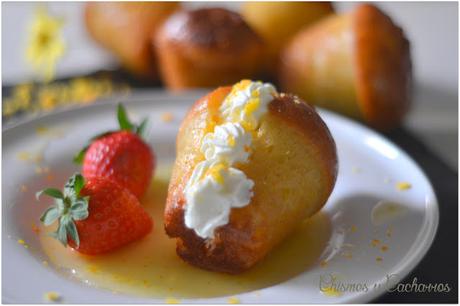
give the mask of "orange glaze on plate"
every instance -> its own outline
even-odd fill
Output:
[[[149,192],[142,201],[143,205],[152,216],[155,223],[154,230],[144,238],[112,253],[92,257],[83,255],[59,244],[57,240],[51,238],[47,235],[54,228],[42,228],[39,235],[43,250],[48,257],[50,264],[69,277],[74,277],[92,286],[107,289],[114,292],[147,297],[165,298],[173,296],[177,298],[205,298],[232,295],[264,288],[287,280],[301,273],[314,265],[319,265],[319,259],[330,238],[331,228],[327,214],[319,213],[301,224],[298,230],[254,268],[239,275],[232,275],[202,270],[184,262],[176,255],[174,239],[168,238],[163,229],[163,212],[172,165],[159,165]]]

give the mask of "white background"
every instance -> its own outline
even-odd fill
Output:
[[[458,105],[458,4],[454,2],[386,2],[376,4],[394,19],[404,30],[411,43],[415,78],[415,101],[413,110],[407,121],[406,125],[419,136],[435,151],[442,155],[453,167],[457,167]],[[49,3],[51,11],[65,18],[64,36],[66,40],[67,53],[57,67],[57,77],[63,77],[81,74],[117,66],[115,60],[106,52],[98,47],[87,35],[84,28],[82,10],[84,3]],[[27,41],[27,27],[31,20],[36,3],[23,2],[19,3],[2,2],[2,78],[3,86],[29,80],[34,77],[31,70],[25,60],[25,48]],[[343,2],[334,4],[338,11],[345,11],[357,4]],[[208,3],[207,6],[211,5],[226,6],[238,10],[238,3]],[[204,3],[187,3],[186,6],[200,6]]]

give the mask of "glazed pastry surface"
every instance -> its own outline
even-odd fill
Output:
[[[220,8],[208,8],[189,11],[182,11],[175,14],[167,21],[157,35],[155,40],[160,63],[163,80],[169,88],[176,90],[193,87],[213,87],[223,84],[232,84],[243,78],[249,78],[257,74],[262,61],[263,47],[262,39],[252,30],[239,14]]]
[[[374,6],[365,4],[359,6],[350,13],[330,16],[296,35],[283,51],[279,74],[279,78],[282,89],[297,94],[313,104],[324,107],[364,122],[377,129],[388,130],[399,125],[408,111],[411,103],[411,93],[412,75],[409,43],[400,28],[393,23],[391,19]]]
[[[85,13],[85,18],[86,26],[91,36],[99,43],[108,50],[112,52],[121,62],[124,67],[139,78],[155,79],[158,75],[156,59],[152,49],[151,38],[156,32],[159,27],[173,12],[179,8],[179,4],[174,2],[90,2],[86,4]]]
[[[264,40],[266,44],[266,53],[264,67],[269,74],[276,75],[280,52],[295,34],[304,28],[310,26],[334,12],[331,2],[290,2],[284,1],[264,2],[252,1],[242,3],[241,13],[244,18]]]
[[[165,228],[168,235],[177,239],[177,254],[191,264],[210,270],[232,273],[239,273],[253,266],[295,229],[301,221],[317,212],[325,203],[333,188],[336,179],[337,159],[334,142],[325,124],[312,107],[294,96],[283,94],[276,95],[268,105],[268,111],[260,120],[260,124],[253,135],[250,158],[247,163],[236,164],[235,167],[243,172],[254,182],[253,195],[249,204],[242,208],[232,208],[228,224],[216,228],[213,239],[204,239],[184,224],[184,213],[187,203],[184,190],[197,164],[205,159],[200,149],[202,140],[207,133],[212,132],[219,121],[219,108],[232,88],[226,87],[218,89],[196,102],[182,123],[177,139],[177,157],[169,187],[165,217]]]

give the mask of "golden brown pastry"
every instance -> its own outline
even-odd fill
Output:
[[[141,78],[153,79],[157,77],[157,68],[155,57],[152,52],[151,37],[156,32],[158,28],[180,5],[176,2],[90,2],[86,4],[85,17],[86,27],[93,38],[117,57],[125,68],[135,75]]]
[[[357,7],[350,13],[332,16],[307,29],[296,35],[283,53],[279,78],[282,89],[297,94],[309,102],[363,121],[377,129],[387,129],[397,126],[409,109],[411,97],[411,63],[409,43],[402,30],[393,23],[390,18],[372,5],[364,4]]]
[[[239,273],[253,266],[293,231],[300,222],[319,211],[330,195],[336,180],[337,160],[335,145],[327,127],[313,108],[295,96],[288,94],[278,94],[271,85],[244,80],[232,87],[220,87],[195,103],[182,123],[177,139],[177,156],[169,187],[165,215],[165,228],[168,235],[177,239],[177,254],[189,263],[205,269],[230,273]]]
[[[196,87],[215,87],[222,84],[231,84],[243,78],[253,77],[258,71],[262,58],[263,46],[261,38],[246,24],[239,14],[220,8],[207,8],[188,11],[182,11],[175,14],[167,21],[157,35],[156,39],[157,51],[159,58],[162,79],[168,87],[175,90]]]
[[[272,73],[276,72],[276,66],[278,65],[280,52],[285,45],[297,32],[334,12],[333,8],[330,2],[244,2],[241,13],[243,17],[256,31],[265,40],[267,47],[267,54],[265,64],[265,68]]]

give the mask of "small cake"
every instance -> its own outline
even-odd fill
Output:
[[[270,84],[245,80],[230,87],[220,87],[195,103],[184,119],[177,137],[177,155],[169,187],[164,221],[167,234],[177,240],[177,253],[184,260],[196,266],[210,270],[231,273],[240,273],[252,267],[292,232],[302,221],[316,213],[324,205],[333,189],[337,173],[337,158],[335,145],[327,127],[313,108],[296,96],[280,93]]]
[[[207,8],[194,10],[177,12],[167,21],[157,35],[155,41],[159,58],[162,79],[168,88],[176,90],[197,87],[215,87],[221,84],[231,84],[243,78],[249,78],[257,74],[262,58],[263,46],[261,38],[257,35],[237,13],[221,8]]]
[[[275,74],[279,60],[279,54],[282,49],[297,32],[334,12],[331,2],[262,2],[251,1],[242,3],[241,13],[243,17],[265,41],[266,45],[265,69],[270,73]]]
[[[162,23],[166,20],[169,15],[179,8],[179,4],[175,2],[90,2],[86,4],[85,17],[86,26],[88,31],[93,38],[104,47],[115,55],[126,69],[136,76],[143,79],[155,79],[158,75],[155,57],[152,52],[151,37]]]
[[[357,6],[351,13],[331,16],[297,34],[283,52],[279,77],[282,89],[297,94],[309,102],[363,121],[373,127],[380,129],[389,129],[398,125],[409,110],[411,95],[411,61],[409,43],[402,30],[393,23],[391,19],[373,5],[364,4]]]

